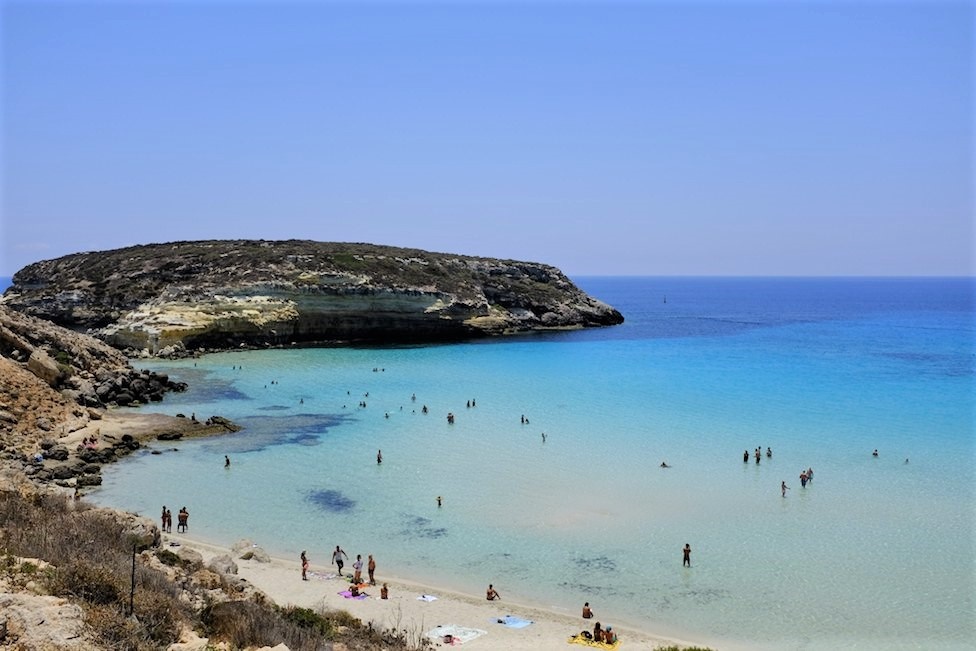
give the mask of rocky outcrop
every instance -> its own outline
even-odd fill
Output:
[[[51,649],[83,651],[96,651],[101,648],[89,639],[82,608],[59,597],[26,593],[0,593],[0,648],[21,649]]]
[[[453,340],[532,331],[614,325],[624,320],[618,311],[581,291],[560,270],[544,264],[445,254],[382,246],[288,240],[284,241],[205,241],[147,245],[102,252],[81,253],[32,264],[16,273],[2,300],[9,308],[94,335],[115,347],[159,354],[179,354],[185,349],[351,342],[397,343]]]
[[[0,356],[21,364],[35,376],[62,394],[68,402],[96,408],[112,405],[131,406],[162,400],[164,392],[185,390],[186,384],[171,381],[167,375],[145,370],[134,370],[124,354],[101,341],[46,321],[23,314],[0,305]],[[4,411],[5,398],[0,392],[0,411]]]

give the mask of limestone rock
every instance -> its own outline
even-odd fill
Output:
[[[69,603],[63,599],[50,596],[39,596],[26,593],[0,593],[0,622],[6,625],[6,638],[1,641],[5,648],[21,649],[95,651],[99,648],[88,640],[84,623],[84,614],[81,607]]]
[[[447,341],[531,331],[613,325],[624,321],[618,311],[582,291],[559,270],[546,264],[429,252],[385,246],[288,240],[284,241],[201,241],[146,245],[101,252],[81,253],[36,263],[17,271],[2,300],[6,306],[75,329],[89,331],[118,348],[177,357],[190,349],[228,349],[240,347],[363,341],[385,343]]]
[[[236,564],[229,555],[224,554],[214,557],[207,564],[207,568],[220,575],[231,574],[237,574],[238,568]]]
[[[203,556],[198,551],[185,547],[181,547],[177,553],[177,555],[186,567],[192,571],[200,570],[203,566]]]

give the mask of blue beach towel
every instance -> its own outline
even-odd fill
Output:
[[[492,620],[495,623],[499,623],[511,628],[523,628],[528,626],[533,623],[533,621],[519,618],[509,615]]]

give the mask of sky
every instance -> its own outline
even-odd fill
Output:
[[[265,2],[260,1],[62,2],[0,0],[0,167],[0,277],[33,262],[73,253],[155,242],[204,239],[301,239],[370,243],[547,263],[573,275],[974,275],[974,3],[970,1],[700,1]]]

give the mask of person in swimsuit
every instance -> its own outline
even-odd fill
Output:
[[[361,555],[357,555],[357,558],[353,565],[354,571],[353,583],[357,585],[361,583],[361,571],[363,566],[363,562],[361,558]]]
[[[374,572],[375,572],[376,564],[374,559],[371,553],[368,557],[367,568],[369,580],[370,585],[375,585]]]
[[[306,555],[306,551],[304,550],[300,554],[302,580],[307,580],[307,571],[309,567],[309,562]]]
[[[388,587],[386,583],[384,583],[381,589],[380,594],[380,598],[385,600],[388,599]]]
[[[691,551],[690,544],[686,544],[683,549],[683,566],[691,567],[690,559],[690,555]]]
[[[332,562],[337,566],[338,570],[338,575],[342,577],[342,569],[344,565],[343,557],[348,558],[345,552],[337,545],[335,550],[332,556]]]
[[[588,619],[593,617],[593,613],[588,602],[585,602],[582,611],[582,617]]]
[[[495,600],[500,599],[499,593],[494,589],[492,584],[489,584],[487,589],[486,596],[487,600]]]

